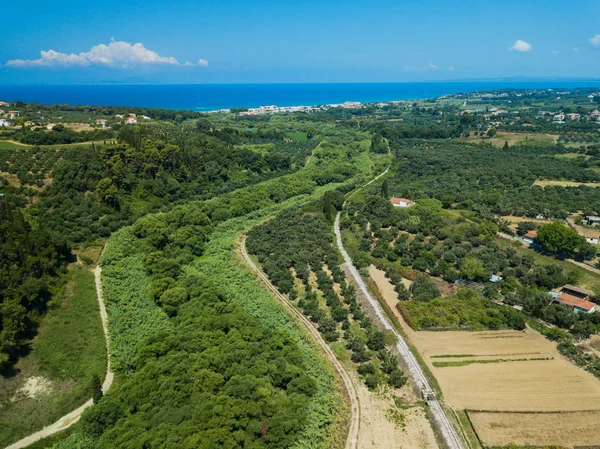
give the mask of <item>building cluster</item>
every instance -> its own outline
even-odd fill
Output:
[[[0,127],[8,127],[13,125],[11,121],[20,117],[20,113],[19,111],[0,109]],[[0,100],[0,107],[10,107],[9,103]]]
[[[0,100],[0,128],[16,127],[14,120],[21,117],[20,111],[3,109],[10,107],[9,103]],[[134,113],[129,113],[127,114],[116,114],[115,117],[118,120],[124,120],[126,124],[137,124],[139,119],[151,121],[151,117],[144,115],[139,116]],[[35,122],[30,120],[23,121],[23,126],[35,129],[45,128],[47,130],[52,130],[56,125],[56,123],[49,123],[45,124],[39,121]],[[105,119],[96,119],[95,122],[96,127],[103,128],[107,128],[109,120]]]
[[[308,113],[316,111],[323,111],[332,108],[357,109],[365,106],[359,102],[352,102],[348,101],[340,104],[330,104],[322,106],[278,106],[274,105],[264,106],[260,106],[256,108],[250,108],[237,114],[240,116],[249,116],[265,114],[286,113],[300,112],[304,113]],[[209,111],[212,113],[216,113],[220,112],[227,113],[232,111],[229,109],[223,109],[215,111]],[[387,105],[387,103],[380,103],[377,105]]]

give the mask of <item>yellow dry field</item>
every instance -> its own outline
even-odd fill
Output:
[[[438,449],[438,445],[431,424],[428,419],[422,404],[417,404],[418,400],[408,387],[398,390],[385,392],[381,391],[375,392],[370,392],[353,369],[348,371],[356,389],[360,408],[360,428],[358,440],[358,448],[386,449],[391,448],[414,449]],[[401,397],[403,403],[413,404],[407,408],[399,409],[394,403],[392,394]]]
[[[579,186],[600,187],[600,183],[588,182],[563,181],[556,180],[535,180],[534,184],[542,187],[551,186],[575,187]]]
[[[62,125],[66,128],[70,129],[77,132],[84,131],[88,131],[93,130],[93,128],[90,124],[84,123],[73,122],[69,123],[63,123]]]
[[[598,433],[598,423],[600,423],[600,411],[583,411],[581,412],[546,413],[531,414],[507,413],[469,412],[469,416],[483,444],[488,447],[495,446],[503,446],[508,442],[520,445],[528,444],[539,447],[554,445],[566,447],[589,446],[600,446],[600,433]]]
[[[567,411],[600,409],[600,383],[589,373],[575,366],[559,354],[554,343],[549,341],[535,331],[528,329],[524,331],[446,332],[415,332],[414,342],[442,388],[446,402],[452,407],[459,410],[465,409],[511,411]],[[506,360],[552,358],[551,360],[531,360],[481,364],[475,363],[464,366],[435,367],[432,362],[488,359]],[[431,358],[435,355],[444,356],[458,354],[475,355],[461,358]]]
[[[507,215],[506,216],[502,216],[502,218],[513,223],[531,222],[543,224],[551,223],[553,221],[549,220],[546,220],[521,216],[517,216]]]
[[[577,422],[578,417],[591,413],[590,421],[597,425],[600,414],[600,382],[591,374],[573,365],[556,350],[556,343],[551,342],[534,330],[517,331],[511,330],[473,332],[461,331],[446,331],[442,332],[414,331],[406,324],[396,307],[398,300],[391,284],[381,271],[371,267],[370,274],[385,305],[410,339],[437,380],[443,393],[444,402],[455,410],[480,410],[486,410],[472,420],[475,430],[487,446],[502,446],[514,442],[520,444],[528,443],[540,446],[554,444],[566,446],[584,445],[600,445],[600,432],[597,437],[590,435],[589,422]],[[472,363],[462,366],[434,366],[434,362],[455,362],[468,361],[484,361],[497,360],[497,363]]]

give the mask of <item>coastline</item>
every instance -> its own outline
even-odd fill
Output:
[[[11,102],[19,101],[46,105],[59,104],[98,106],[118,106],[136,108],[182,110],[200,112],[205,112],[236,107],[256,108],[262,105],[277,105],[282,108],[300,105],[316,106],[330,104],[341,104],[348,101],[366,103],[419,100],[460,93],[506,89],[592,88],[600,85],[600,80],[574,80],[476,81],[440,81],[389,83],[320,83],[258,84],[117,84],[63,85],[0,85],[0,100]]]

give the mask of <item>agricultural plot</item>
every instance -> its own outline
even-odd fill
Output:
[[[595,187],[600,187],[600,183],[594,182],[577,182],[573,181],[553,180],[535,180],[534,184],[542,187],[551,186],[574,187],[582,186]]]
[[[455,410],[467,410],[474,429],[485,446],[502,446],[511,443],[536,445],[589,446],[600,445],[600,435],[592,429],[600,416],[600,383],[589,373],[575,366],[558,353],[555,344],[530,328],[523,331],[505,330],[476,332],[458,331],[437,332],[412,330],[404,321],[396,306],[398,302],[397,296],[387,278],[372,266],[369,273],[387,307],[421,355],[440,385],[445,402]]]
[[[508,441],[518,445],[530,444],[538,447],[556,445],[565,447],[596,446],[600,443],[600,437],[597,431],[597,425],[600,420],[600,411],[582,411],[581,412],[535,413],[469,412],[470,421],[477,430],[480,441],[487,447],[505,445]]]
[[[590,374],[574,366],[557,352],[555,345],[533,330],[529,329],[524,331],[446,332],[416,332],[414,341],[426,362],[430,367],[441,386],[447,403],[455,409],[510,411],[571,411],[600,409],[597,405],[600,401],[600,383]]]

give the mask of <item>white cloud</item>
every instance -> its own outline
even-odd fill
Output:
[[[561,53],[559,50],[553,50],[552,53],[553,54],[557,55]]]
[[[88,52],[84,52],[77,54],[72,53],[68,54],[53,50],[41,51],[41,57],[38,59],[27,60],[19,59],[8,61],[6,65],[12,67],[60,66],[79,66],[102,65],[122,67],[139,64],[161,64],[178,65],[178,61],[173,57],[165,57],[161,56],[155,52],[144,47],[142,43],[129,44],[128,42],[111,40],[108,45],[102,44],[92,47]]]
[[[511,51],[524,52],[528,52],[532,50],[532,45],[529,43],[525,41],[521,40],[516,40],[513,44],[508,50]]]
[[[209,64],[207,60],[203,59],[199,59],[197,63],[198,66],[207,67],[208,67]]]
[[[600,47],[600,34],[597,34],[591,38],[588,39],[589,43],[595,47]]]

